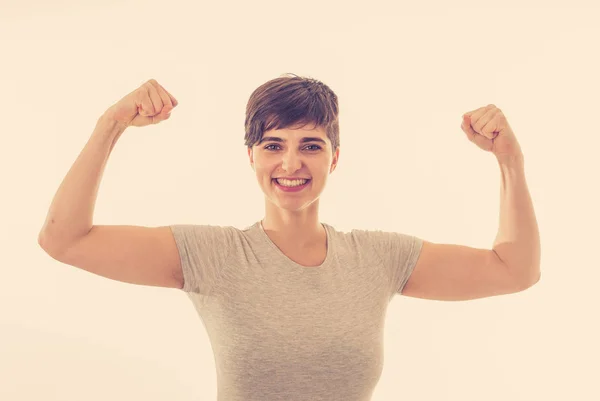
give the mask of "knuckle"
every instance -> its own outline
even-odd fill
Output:
[[[150,92],[148,87],[147,86],[143,86],[138,93],[138,96],[139,100],[148,100],[150,96]]]
[[[148,96],[146,92],[144,91],[140,91],[136,97],[137,102],[143,104],[145,104],[148,98]]]

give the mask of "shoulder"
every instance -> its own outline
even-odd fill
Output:
[[[226,226],[220,225],[183,223],[185,224],[173,224],[169,226],[175,235],[176,234],[183,236],[201,238],[203,237],[220,236],[229,237],[239,235],[245,230],[232,226]]]
[[[418,252],[422,246],[423,240],[417,236],[402,232],[387,231],[376,229],[354,228],[347,228],[337,229],[330,226],[334,236],[339,240],[357,249],[361,249],[375,252],[378,254],[388,255],[392,252],[409,253]]]
[[[244,241],[247,229],[241,229],[237,227],[229,225],[195,224],[188,223],[186,224],[174,224],[170,225],[171,230],[176,241],[180,247],[213,247],[219,245],[221,249],[225,249],[237,246]]]

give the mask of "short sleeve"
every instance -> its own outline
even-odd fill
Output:
[[[368,242],[378,258],[382,263],[390,279],[393,293],[401,294],[417,263],[423,244],[423,240],[415,236],[396,232],[388,232],[376,230],[372,231],[362,231],[365,240]]]
[[[179,253],[184,283],[182,290],[186,292],[193,292],[208,295],[219,278],[220,272],[232,250],[236,229],[232,227],[227,227],[208,225],[177,224],[169,226],[173,234]]]

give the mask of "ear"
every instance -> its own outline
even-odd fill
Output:
[[[248,154],[251,166],[254,170],[253,152],[252,148],[250,147],[248,147]]]
[[[332,164],[330,169],[330,173],[331,173],[336,169],[338,162],[339,158],[339,154],[340,150],[339,145],[335,152],[333,157]]]

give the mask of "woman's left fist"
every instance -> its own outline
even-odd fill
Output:
[[[491,103],[490,105],[468,112],[463,115],[463,119],[461,127],[466,134],[469,140],[474,143],[483,150],[491,152],[497,157],[499,161],[511,161],[517,159],[522,159],[523,155],[519,144],[502,111]]]

